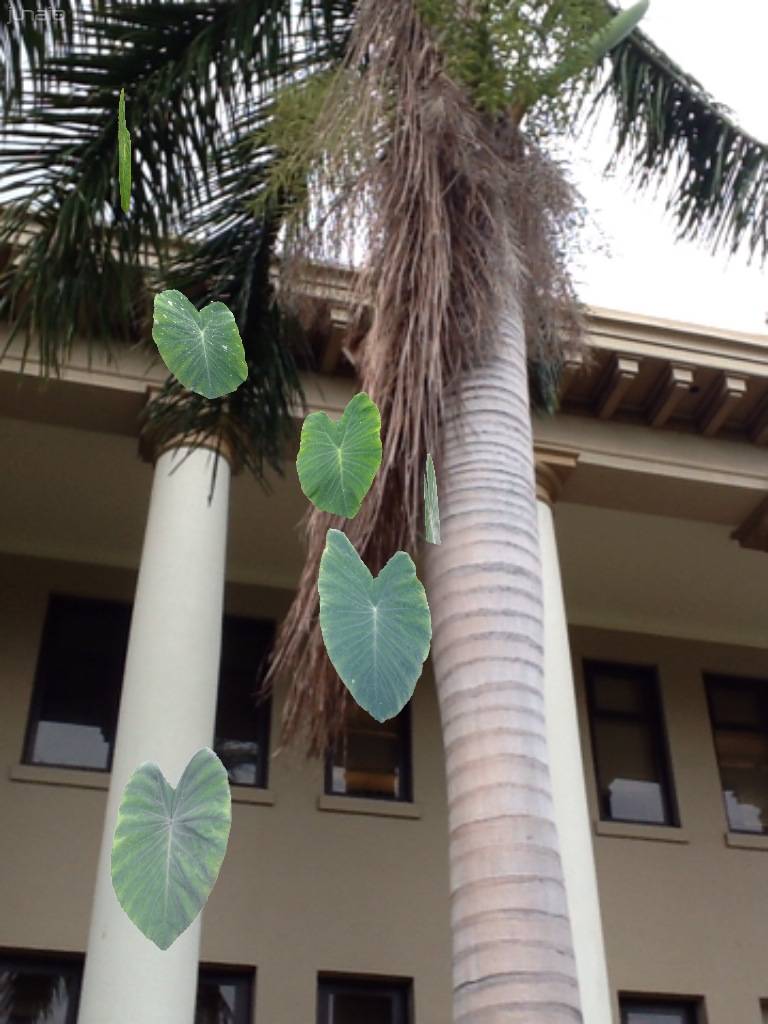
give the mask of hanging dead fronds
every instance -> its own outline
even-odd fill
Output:
[[[305,732],[310,754],[320,754],[342,726],[347,694],[326,656],[318,623],[317,572],[329,527],[344,530],[371,571],[376,574],[398,549],[416,553],[421,525],[421,481],[426,451],[438,452],[445,395],[464,371],[485,357],[501,292],[508,287],[523,292],[534,358],[552,363],[563,346],[577,345],[581,322],[556,235],[575,207],[574,198],[557,167],[504,120],[482,113],[445,71],[439,53],[412,0],[361,0],[344,69],[333,88],[356,90],[333,99],[318,119],[317,136],[357,140],[356,160],[365,155],[342,198],[325,188],[322,173],[316,181],[324,207],[309,237],[290,236],[284,282],[297,278],[297,259],[315,256],[319,234],[333,223],[337,241],[359,222],[345,221],[344,210],[363,209],[369,256],[357,284],[358,309],[369,308],[372,323],[356,355],[360,386],[377,404],[382,414],[383,463],[357,518],[347,522],[312,508],[306,519],[307,556],[295,600],[279,632],[269,678],[284,674],[291,682],[284,719],[284,740]],[[513,278],[499,275],[505,249],[520,253]],[[339,169],[339,150],[325,154],[325,165]]]

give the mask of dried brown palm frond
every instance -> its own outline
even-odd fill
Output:
[[[321,753],[342,727],[347,693],[328,660],[319,628],[317,582],[319,564],[329,526],[344,530],[371,571],[376,574],[398,549],[417,553],[421,519],[421,480],[426,453],[440,451],[440,426],[446,396],[463,371],[484,357],[502,288],[516,288],[525,296],[533,359],[552,364],[563,347],[579,344],[581,321],[557,239],[557,225],[566,222],[576,202],[558,167],[505,121],[478,112],[461,87],[446,75],[440,55],[412,0],[361,0],[345,66],[318,121],[316,137],[357,139],[356,174],[349,176],[346,196],[331,199],[322,225],[344,230],[343,209],[364,209],[370,254],[357,283],[358,308],[370,307],[370,328],[356,351],[359,383],[381,409],[384,455],[381,469],[356,519],[349,521],[312,509],[306,519],[307,556],[294,602],[279,632],[268,679],[283,675],[292,680],[283,721],[286,742],[302,734],[310,754]],[[308,236],[289,236],[295,271],[296,259],[314,255],[318,227]],[[507,246],[520,255],[515,279],[500,281],[498,269]],[[339,153],[324,157],[339,183]],[[354,104],[334,91],[348,88],[356,81]]]

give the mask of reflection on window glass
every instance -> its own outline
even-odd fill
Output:
[[[708,676],[706,680],[714,737],[714,741],[729,827],[733,832],[768,833],[768,680],[756,680],[717,676]]]
[[[668,825],[675,822],[674,804],[656,672],[649,668],[586,662],[585,667],[593,747],[602,820]]]
[[[249,971],[218,971],[214,969],[201,968],[199,975],[195,1020],[194,1024],[250,1024],[252,1015],[253,972]]]
[[[688,1002],[659,1003],[655,1002],[637,1002],[621,999],[621,1024],[695,1024],[697,1019],[695,1004]]]
[[[345,730],[333,751],[329,754],[326,773],[326,792],[342,795],[406,801],[411,799],[410,786],[410,746],[409,709],[408,705],[394,718],[382,723],[378,722],[356,704],[350,703],[347,714]]]
[[[0,1024],[74,1024],[76,1017],[81,968],[79,961],[62,961],[16,958],[10,959],[0,959]]]
[[[323,979],[319,987],[319,1024],[408,1024],[407,989],[402,983],[388,983],[361,981],[352,979]]]

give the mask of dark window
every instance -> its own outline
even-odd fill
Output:
[[[109,771],[111,764],[131,614],[130,604],[53,595],[50,599],[41,646],[23,758],[26,763]],[[265,787],[267,783],[270,702],[256,700],[266,656],[273,634],[273,623],[225,615],[223,623],[222,648],[214,748],[227,768],[231,783]]]
[[[105,770],[110,770],[131,611],[129,604],[53,595],[50,600],[44,628],[24,757],[27,763]]]
[[[584,664],[601,818],[605,820],[676,826],[677,819],[657,675],[653,668],[588,661]]]
[[[80,956],[68,958],[33,956],[0,956],[0,1024],[76,1024],[84,957]],[[254,970],[240,970],[201,967],[199,973],[195,1024],[250,1024],[252,1019]]]
[[[223,626],[222,649],[214,748],[228,771],[231,783],[265,788],[267,783],[270,717],[270,700],[257,700],[266,665],[267,656],[273,640],[274,626],[272,622],[225,615]]]
[[[318,998],[318,1024],[408,1024],[410,1019],[409,1006],[409,983],[401,982],[327,978],[320,980]]]
[[[667,1001],[621,998],[620,1002],[621,1010],[621,1024],[696,1024],[698,1018],[696,1002],[675,1000]]]
[[[217,968],[200,968],[195,1019],[194,1024],[251,1024],[253,1008],[253,970],[224,970]]]
[[[354,702],[350,702],[347,713],[346,728],[326,760],[325,792],[329,794],[406,801],[412,800],[411,762],[410,707],[406,706],[395,718],[380,724]]]
[[[715,744],[729,828],[735,832],[768,833],[768,680],[747,679],[718,676],[705,676]]]
[[[0,1024],[75,1024],[79,997],[82,968],[82,958],[45,958],[33,956],[0,956]]]

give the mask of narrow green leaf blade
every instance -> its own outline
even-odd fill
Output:
[[[425,538],[428,543],[437,545],[441,543],[440,522],[436,477],[432,455],[427,453],[424,481]]]
[[[312,413],[304,420],[296,465],[302,491],[315,506],[324,511],[349,518],[355,518],[381,464],[382,448],[380,435],[381,421],[378,408],[365,393],[359,393],[351,399],[338,422],[333,421],[323,412]]]
[[[634,30],[645,15],[649,7],[649,0],[640,0],[631,7],[616,14],[601,31],[597,33],[589,40],[588,49],[593,62],[597,64],[613,49],[617,46]]]
[[[234,316],[223,302],[211,302],[199,312],[181,292],[170,289],[155,295],[154,303],[153,338],[169,371],[188,389],[209,399],[219,398],[235,390],[247,378],[248,372],[244,349]]]
[[[374,579],[346,535],[330,528],[319,568],[320,627],[330,660],[356,702],[376,720],[382,722],[397,715],[413,694],[431,644],[431,618],[424,587],[417,577],[414,563],[406,552],[397,552]]]
[[[136,770],[127,784],[119,808],[111,855],[111,874],[114,891],[122,908],[140,931],[161,949],[167,949],[198,915],[206,903],[218,876],[226,851],[231,823],[231,796],[226,769],[212,750],[203,747],[190,759],[175,791],[168,783],[157,764],[145,763]]]
[[[118,162],[121,205],[123,212],[128,213],[130,204],[131,178],[131,141],[130,134],[127,128],[125,108],[125,90],[121,89],[119,98],[118,119]]]

